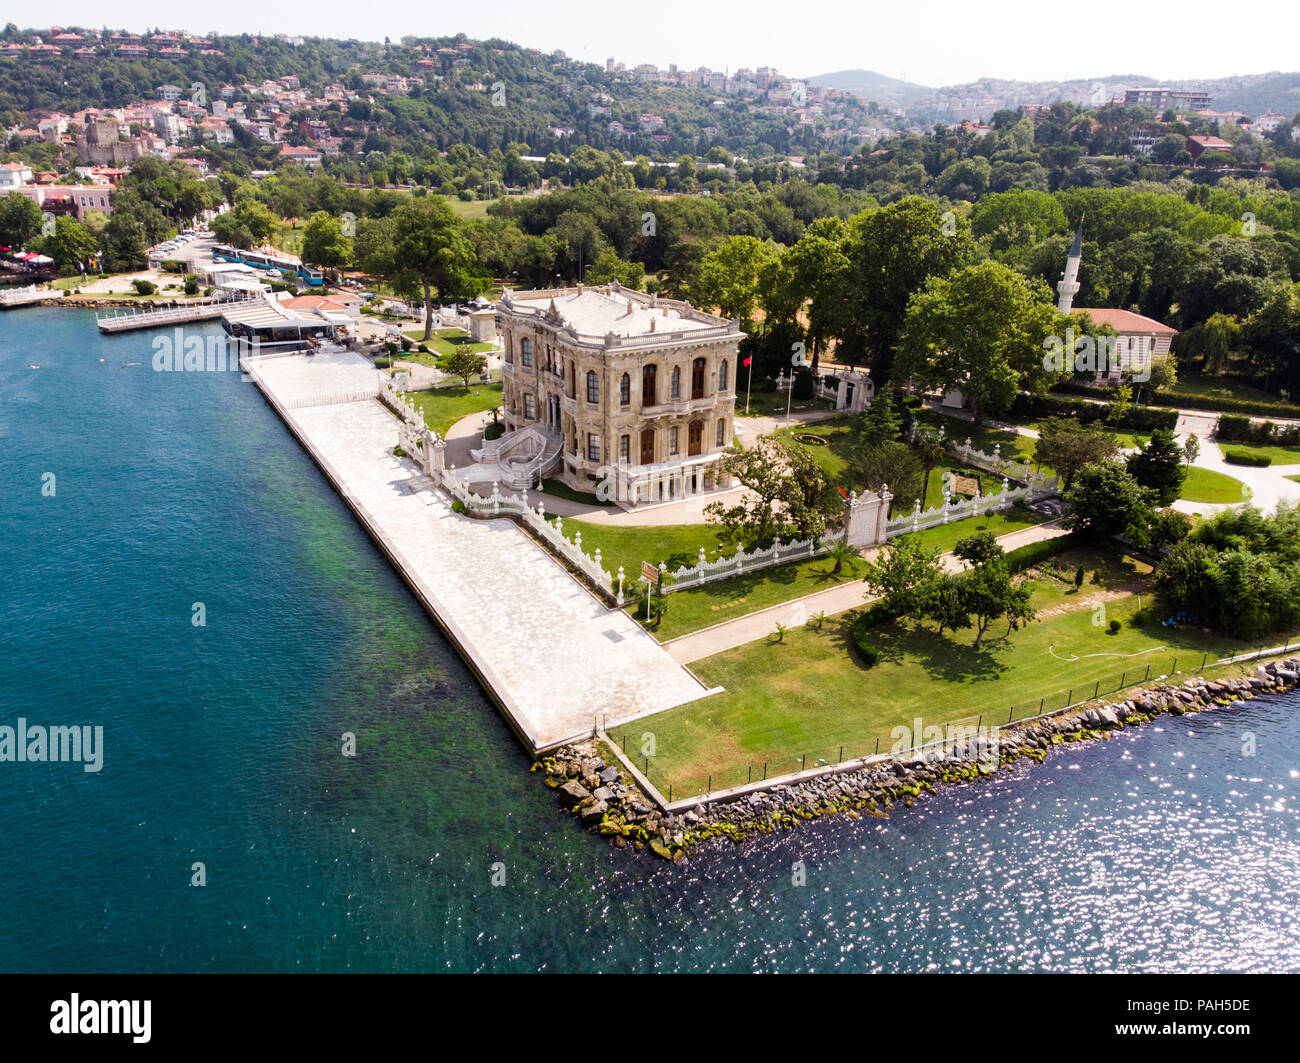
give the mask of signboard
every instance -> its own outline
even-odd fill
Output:
[[[652,563],[643,561],[641,564],[641,572],[642,578],[655,585],[659,584],[659,572],[656,566]]]

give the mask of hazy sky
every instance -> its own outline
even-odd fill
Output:
[[[929,85],[958,83],[985,76],[1047,81],[1136,73],[1169,80],[1296,69],[1300,7],[1291,0],[1236,0],[1232,3],[1184,0],[1174,4],[1110,0],[1058,3],[1016,0],[980,5],[952,0],[903,0],[885,5],[849,0],[652,0],[648,3],[527,0],[492,0],[485,4],[381,0],[314,0],[309,4],[232,0],[201,7],[168,0],[132,0],[109,6],[88,0],[65,0],[53,9],[62,24],[117,28],[296,34],[376,40],[408,34],[496,37],[602,64],[609,55],[631,66],[641,62],[719,68],[768,65],[799,77],[858,67]],[[40,8],[28,6],[0,17],[28,25]]]

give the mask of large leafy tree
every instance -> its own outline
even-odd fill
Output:
[[[899,348],[898,372],[914,377],[924,388],[963,388],[978,425],[986,412],[999,413],[1009,409],[1018,390],[1044,391],[1062,375],[1044,356],[1044,341],[1065,331],[1046,288],[995,262],[990,261],[960,269],[948,277],[934,277],[910,302]]]
[[[1052,417],[1040,422],[1038,438],[1033,456],[1036,462],[1054,469],[1060,477],[1062,489],[1069,489],[1079,470],[1086,466],[1114,458],[1120,450],[1118,438],[1100,426],[1083,424],[1071,417]]]
[[[727,450],[720,464],[748,490],[733,506],[718,502],[710,503],[704,510],[706,521],[720,525],[724,539],[748,546],[764,545],[778,534],[794,534],[804,537],[820,535],[825,529],[826,521],[840,506],[837,491],[827,475],[799,444],[764,435],[752,447]]]
[[[35,202],[23,195],[10,194],[0,198],[0,245],[17,249],[25,248],[29,244],[40,234],[43,222],[43,214],[40,208]]]
[[[324,211],[317,211],[309,218],[304,227],[301,256],[303,261],[328,269],[342,268],[350,262],[352,255],[351,240],[344,234],[341,219]]]
[[[925,612],[943,572],[943,565],[937,550],[924,548],[912,537],[904,537],[892,541],[880,552],[876,559],[866,565],[864,576],[868,598],[879,597],[888,610],[898,616],[919,616]]]
[[[68,216],[62,216],[56,220],[54,232],[44,239],[44,253],[54,260],[56,268],[61,272],[67,273],[75,271],[79,263],[92,254],[99,250],[98,243],[91,232],[83,224]]]
[[[1096,541],[1102,541],[1115,535],[1125,534],[1142,543],[1155,516],[1155,493],[1139,484],[1123,465],[1115,461],[1106,461],[1084,467],[1078,474],[1075,484],[1063,495],[1072,508],[1067,523],[1071,530],[1079,532]]]
[[[881,209],[862,213],[851,222],[845,253],[848,261],[844,297],[846,311],[841,320],[843,350],[840,361],[869,360],[877,378],[889,377],[910,300],[931,278],[944,276],[968,261],[974,252],[967,221],[959,216],[945,214],[936,203],[917,197],[908,197]]]
[[[394,212],[392,223],[392,257],[387,263],[390,277],[400,283],[415,287],[421,292],[425,310],[424,340],[432,337],[433,299],[435,292],[443,301],[455,301],[472,298],[484,283],[474,275],[475,259],[472,245],[460,229],[459,222],[449,206],[439,198],[425,197],[404,205]]]
[[[750,330],[760,294],[760,281],[769,265],[780,257],[776,244],[750,236],[734,236],[707,254],[701,264],[697,289],[702,304],[715,308],[724,317],[738,319],[745,331]]]

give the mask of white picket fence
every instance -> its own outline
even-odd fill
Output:
[[[627,576],[621,566],[613,578],[604,566],[599,546],[592,557],[583,549],[581,531],[576,533],[573,541],[563,534],[563,519],[557,516],[553,523],[546,521],[543,507],[532,508],[526,490],[518,494],[502,495],[498,485],[494,483],[492,494],[486,498],[473,492],[449,470],[440,470],[439,482],[444,489],[476,515],[491,517],[512,515],[518,517],[595,585],[613,598],[619,607],[625,604],[624,585]]]
[[[721,555],[711,561],[707,560],[705,550],[701,547],[697,563],[689,567],[681,566],[670,572],[662,561],[659,565],[661,576],[660,587],[665,594],[740,575],[752,571],[792,561],[809,559],[828,552],[833,540],[800,539],[781,543],[778,537],[769,548],[757,548],[750,552],[739,550],[729,558]]]

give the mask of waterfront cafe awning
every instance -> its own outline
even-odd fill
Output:
[[[314,316],[307,317],[286,309],[270,298],[236,303],[222,312],[223,327],[231,334],[269,340],[293,339],[308,336],[332,336],[335,325]]]

